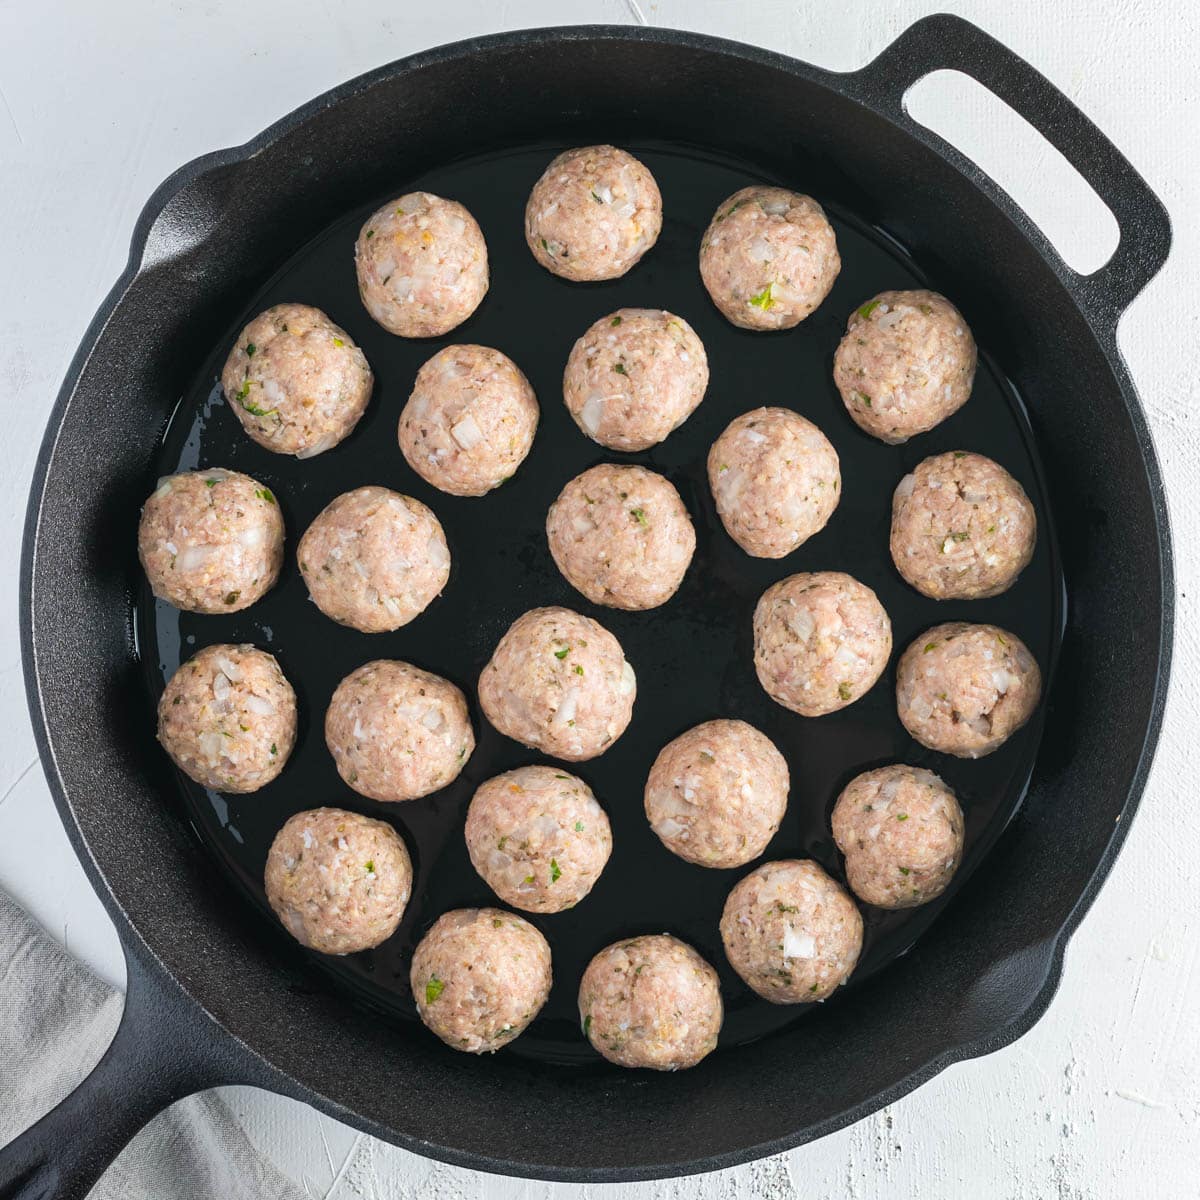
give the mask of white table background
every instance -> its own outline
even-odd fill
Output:
[[[950,1],[826,0],[451,0],[419,6],[380,0],[214,0],[192,4],[160,0],[0,1],[0,474],[0,553],[11,568],[0,576],[0,881],[63,943],[115,983],[124,979],[116,936],[69,849],[38,765],[23,698],[17,629],[17,560],[25,498],[47,412],[87,322],[124,265],[133,220],[151,191],[171,170],[198,154],[244,141],[294,107],[351,76],[419,49],[471,35],[529,26],[590,21],[676,25],[761,44],[837,70],[860,66],[917,17],[942,6],[975,20],[1041,69],[1113,138],[1164,199],[1176,225],[1172,259],[1121,324],[1121,343],[1152,422],[1173,508],[1179,595],[1174,687],[1153,778],[1121,858],[1067,953],[1064,982],[1044,1019],[1019,1042],[990,1057],[951,1068],[902,1102],[815,1145],[748,1167],[680,1182],[584,1188],[504,1180],[437,1165],[371,1141],[299,1104],[249,1089],[226,1090],[255,1143],[314,1197],[576,1199],[649,1200],[662,1197],[990,1198],[1200,1196],[1200,870],[1196,674],[1200,661],[1195,615],[1200,531],[1191,515],[1200,496],[1198,427],[1200,140],[1197,127],[1200,8],[1191,0]],[[1000,177],[1077,263],[1099,264],[1112,226],[1054,180],[1054,157],[986,104],[928,86],[918,110]]]

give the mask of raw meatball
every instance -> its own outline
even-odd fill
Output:
[[[367,220],[355,245],[355,261],[360,297],[369,314],[388,331],[401,337],[416,338],[440,336],[465,322],[481,303],[489,287],[488,251],[479,225],[461,203],[418,191],[388,202]]]
[[[665,478],[639,466],[599,465],[570,480],[547,513],[547,535],[553,559],[567,581],[593,603],[629,610],[643,610],[659,606],[675,595],[690,564],[697,543],[691,519],[676,489]]]
[[[887,664],[893,646],[890,619],[872,589],[840,571],[795,574],[771,586],[757,602],[753,622],[756,673],[764,689],[778,703],[808,718],[838,711],[862,697],[876,683]]]
[[[828,294],[841,268],[835,234],[820,205],[809,197],[779,187],[753,186],[739,190],[719,207],[702,239],[699,262],[703,282],[717,308],[733,325],[752,330],[775,330],[792,328],[812,313]]]
[[[934,427],[958,410],[971,395],[977,356],[973,335],[957,309],[940,294],[924,290],[882,292],[859,308],[851,316],[834,358],[834,380],[850,416],[865,432],[893,445]]]
[[[593,958],[582,977],[579,993],[579,1011],[584,1034],[603,1057],[620,1066],[670,1071],[694,1066],[715,1048],[724,1017],[717,973],[707,961],[690,946],[672,936],[663,934],[638,937],[610,945]]]
[[[410,466],[432,486],[456,496],[482,496],[512,476],[530,451],[538,424],[539,408],[531,385],[513,361],[497,350],[475,345],[457,345],[442,349],[419,369],[411,396],[401,414],[398,433],[400,448]]]
[[[177,669],[165,688],[158,705],[158,739],[177,766],[200,786],[224,792],[245,793],[256,791],[277,777],[295,745],[297,726],[296,695],[273,656],[250,645],[217,644],[201,650]]]
[[[479,701],[486,717],[503,735],[563,760],[580,761],[599,756],[624,732],[630,721],[636,693],[636,677],[616,638],[597,622],[563,607],[534,608],[517,619],[501,639],[479,682]]]
[[[934,772],[904,765],[893,765],[863,773],[850,782],[838,798],[831,817],[834,840],[845,857],[847,880],[852,890],[863,902],[888,909],[914,907],[932,900],[946,890],[961,860],[964,841],[964,816],[954,793]]]
[[[325,717],[325,738],[341,778],[358,793],[379,801],[392,802],[416,799],[443,788],[456,779],[476,746],[466,699],[456,686],[442,678],[401,661],[377,660],[361,666],[343,679],[335,690]]]
[[[1010,588],[1032,557],[1037,535],[1036,513],[1023,488],[1004,468],[982,455],[957,451],[928,458],[898,484],[893,499],[890,547],[893,560],[901,575],[917,590],[934,599],[972,599],[994,596]]]
[[[799,414],[784,408],[758,408],[735,418],[713,445],[707,459],[708,477],[718,513],[728,533],[750,556],[779,559],[794,550],[826,525],[840,500],[840,466],[837,452],[818,428]]]
[[[579,428],[592,440],[617,451],[640,451],[659,443],[687,420],[703,399],[710,378],[704,345],[686,320],[663,310],[625,308],[598,319],[574,345],[564,372],[563,391],[565,404]]]
[[[908,647],[897,666],[897,702],[899,717],[911,736],[926,747],[962,758],[978,758],[992,752],[1028,721],[1040,699],[1041,673],[1032,655],[1016,635],[989,624],[947,623],[929,629]]]
[[[252,440],[270,450],[307,460],[337,445],[352,432],[367,407],[373,389],[373,375],[363,353],[344,330],[317,308],[290,303],[273,306],[260,314],[243,330],[222,371],[222,386],[226,400]]]
[[[740,881],[728,895],[719,926],[728,961],[743,981],[759,995],[775,1004],[791,1004],[824,1000],[846,981],[857,964],[862,945],[863,921],[850,895],[813,860],[783,860],[764,864]]]
[[[138,531],[138,555],[154,594],[179,609],[204,613],[235,612],[251,606],[277,582],[283,560],[284,523],[272,491],[245,474],[215,468],[164,477],[143,508]]]
[[[668,850],[689,862],[708,867],[725,868],[741,866],[762,854],[781,822],[787,806],[790,774],[783,756],[766,736],[744,721],[720,719],[698,725],[668,743],[658,755],[652,767],[644,791],[645,812],[652,828]]]
[[[517,915],[495,908],[459,909],[441,915],[417,947],[412,958],[410,981],[419,1016],[427,1027],[453,1049],[471,1053],[494,1052],[520,1035],[545,1004],[552,984],[551,951],[544,937],[532,924]]]
[[[266,894],[271,907],[287,929],[302,945],[327,954],[342,955],[372,948],[387,940],[399,925],[411,893],[413,873],[409,855],[402,839],[388,823],[336,808],[321,808],[296,814],[287,821],[276,836],[269,851],[265,873]]]
[[[662,201],[658,186],[649,170],[631,154],[607,144],[569,150],[555,157],[533,188],[525,209],[525,235],[528,246],[539,264],[558,276],[575,282],[615,279],[630,270],[655,243],[662,227]]]
[[[393,631],[412,621],[441,593],[450,575],[450,554],[442,527],[434,513],[418,500],[379,486],[364,486],[336,497],[315,519],[301,539],[297,553],[300,569],[311,597],[321,611],[339,623],[369,633]]]
[[[573,907],[589,893],[607,863],[613,845],[609,819],[584,781],[549,766],[529,766],[510,771],[485,782],[476,792],[468,809],[465,836],[473,867],[503,901],[530,912],[558,912]]]

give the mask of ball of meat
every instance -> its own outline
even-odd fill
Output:
[[[671,935],[663,934],[638,937],[609,945],[592,959],[581,980],[578,1003],[583,1032],[597,1051],[609,1061],[625,1067],[672,1071],[696,1065],[715,1048],[724,1017],[717,972],[695,949]]]
[[[597,320],[573,346],[564,374],[563,393],[566,406],[579,428],[591,439],[616,451],[640,451],[659,443],[687,420],[703,399],[710,378],[704,345],[686,320],[663,310],[624,308]]]
[[[459,202],[417,191],[388,202],[370,217],[361,230],[355,246],[355,261],[360,297],[369,314],[389,332],[408,339],[441,336],[468,320],[482,301],[489,287],[488,253],[481,229],[471,214]]]
[[[419,1016],[425,1025],[451,1048],[475,1054],[494,1052],[518,1037],[546,1003],[552,983],[551,950],[541,932],[518,915],[494,908],[458,909],[441,915],[417,947],[412,958],[410,981]]]
[[[597,622],[561,606],[534,609],[519,617],[503,636],[481,676],[478,689],[480,704],[489,722],[503,734],[527,746],[567,761],[583,761],[600,755],[624,732],[630,721],[636,693],[636,677],[616,638]]]
[[[769,587],[759,600],[753,619],[756,673],[765,691],[780,705],[811,718],[836,711],[858,700],[876,683],[888,662],[892,647],[891,621],[872,589],[840,571],[795,574]]]
[[[865,432],[890,444],[901,443],[934,427],[958,410],[971,395],[978,353],[970,330],[957,309],[941,295],[927,290],[884,291],[854,311],[834,357],[834,380],[849,414]]]
[[[918,637],[901,656],[897,668],[897,704],[899,717],[911,736],[926,747],[962,758],[977,758],[993,752],[1029,720],[1040,699],[1041,673],[1035,660],[1019,637],[994,625],[959,623],[937,625]]]
[[[782,860],[762,865],[733,887],[722,912],[720,931],[728,961],[745,983],[760,996],[777,1005],[822,1001],[848,980],[858,961],[862,945],[863,921],[850,895],[813,860]]]
[[[276,499],[270,489],[241,473],[215,468],[163,477],[143,508],[138,531],[138,554],[154,594],[179,609],[203,613],[223,613],[244,610],[263,596],[277,581],[283,562],[284,524]]]
[[[675,487],[661,475],[641,467],[601,464],[584,472],[566,485],[547,513],[547,535],[553,560],[569,583],[594,603],[627,610],[645,610],[663,604],[677,592],[693,556],[697,539],[687,510]]]
[[[510,771],[485,782],[475,793],[468,810],[465,831],[467,847],[476,871],[503,901],[528,912],[558,912],[573,907],[589,893],[607,863],[613,845],[609,819],[585,782],[550,766],[529,766]]]
[[[702,280],[717,309],[734,325],[751,330],[790,329],[810,315],[827,296],[841,268],[835,234],[821,206],[812,198],[783,188],[758,185],[739,190],[720,206],[702,238],[699,261]]]
[[[260,789],[279,775],[295,744],[297,728],[296,695],[273,656],[250,645],[217,644],[202,649],[179,667],[167,684],[158,704],[158,739],[177,766],[200,786],[223,792],[246,793]]]
[[[923,594],[935,599],[973,599],[994,596],[1009,589],[1032,558],[1037,534],[1036,514],[1023,488],[1003,467],[981,455],[956,450],[928,458],[898,484],[893,499],[890,545],[893,562],[906,581]]]
[[[474,345],[454,345],[441,350],[422,366],[399,422],[398,435],[401,452],[414,471],[434,487],[456,496],[482,496],[511,477],[530,452],[539,420],[538,402],[526,377],[509,358],[495,349]]]
[[[311,598],[321,611],[338,623],[369,633],[393,631],[411,622],[441,593],[449,577],[451,559],[442,526],[432,511],[418,500],[379,486],[364,486],[338,496],[314,520],[301,539],[296,556]]]
[[[760,407],[735,418],[712,446],[707,459],[708,476],[717,511],[728,534],[746,553],[759,558],[781,558],[824,527],[839,503],[841,482],[839,456],[823,433],[811,422],[789,409]]]
[[[270,450],[307,460],[337,445],[352,432],[367,407],[373,389],[373,375],[364,355],[354,341],[321,310],[304,304],[285,303],[268,308],[245,327],[226,361],[221,378],[225,398],[251,439]]]
[[[634,156],[609,144],[567,150],[552,161],[532,189],[525,211],[525,239],[537,262],[555,275],[574,281],[608,280],[626,274],[656,242],[662,227],[662,198],[652,173]]]
[[[934,772],[899,764],[862,773],[849,783],[838,798],[832,814],[832,833],[844,857],[849,888],[864,902],[887,909],[915,907],[933,899],[946,890],[961,860],[964,841],[964,816],[954,793]]]
[[[744,721],[721,719],[702,723],[671,741],[660,751],[650,771],[644,791],[645,812],[652,829],[668,850],[689,862],[719,869],[741,866],[762,854],[781,822],[787,806],[790,774],[783,756],[766,736]]]
[[[284,926],[302,945],[326,954],[343,955],[372,948],[387,940],[397,929],[411,894],[413,874],[409,854],[399,834],[387,823],[337,808],[320,808],[296,814],[283,825],[272,843],[266,863],[265,884],[268,901]]]
[[[401,661],[379,660],[366,663],[345,677],[335,690],[325,717],[325,739],[341,778],[361,795],[383,802],[407,801],[425,796],[450,784],[459,774],[476,746],[466,700],[459,688],[443,678]]]

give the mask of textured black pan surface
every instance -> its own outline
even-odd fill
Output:
[[[998,753],[971,763],[926,751],[909,738],[896,718],[892,669],[863,701],[825,719],[805,719],[772,703],[757,683],[752,662],[751,613],[765,586],[799,570],[843,569],[875,588],[893,620],[897,655],[920,631],[946,619],[987,620],[1019,633],[1049,675],[1061,628],[1063,587],[1033,439],[1016,392],[986,355],[971,400],[953,419],[902,447],[887,447],[856,429],[831,383],[831,356],[851,311],[885,287],[937,286],[894,242],[849,216],[835,218],[843,269],[828,300],[794,331],[764,335],[735,330],[712,307],[698,277],[699,236],[724,197],[763,176],[754,166],[679,147],[633,145],[664,191],[665,229],[655,249],[621,281],[587,287],[559,280],[536,265],[523,242],[522,213],[530,187],[560,146],[515,148],[394,180],[390,196],[421,188],[462,201],[479,219],[490,247],[493,287],[471,321],[440,340],[404,341],[375,326],[356,296],[353,242],[372,204],[348,214],[304,247],[238,311],[179,404],[144,490],[160,475],[196,467],[235,467],[269,484],[281,502],[290,537],[283,583],[250,610],[223,617],[183,614],[139,591],[139,642],[153,700],[181,658],[214,641],[254,642],[278,655],[301,700],[301,744],[277,782],[248,797],[209,794],[181,776],[176,796],[223,871],[264,910],[261,876],[271,837],[293,812],[330,803],[393,821],[409,845],[416,867],[415,896],[399,933],[375,951],[340,959],[311,956],[348,993],[402,1018],[416,1019],[407,980],[412,946],[434,919],[449,908],[499,902],[470,866],[461,830],[473,787],[502,770],[540,759],[487,726],[474,701],[474,684],[504,628],[529,607],[562,603],[594,616],[616,633],[641,680],[633,725],[609,752],[577,769],[612,814],[615,853],[594,892],[571,912],[533,918],[552,943],[556,978],[550,1001],[528,1032],[502,1052],[568,1060],[597,1058],[578,1030],[576,987],[590,955],[632,933],[668,930],[697,946],[720,971],[728,1011],[721,1044],[728,1049],[805,1016],[810,1006],[775,1006],[755,996],[727,966],[717,927],[723,901],[744,870],[708,870],[684,863],[661,847],[644,818],[641,793],[653,757],[668,740],[697,722],[720,716],[744,718],[768,733],[787,757],[793,781],[789,811],[765,858],[811,856],[842,878],[827,816],[839,789],[859,771],[897,760],[940,772],[962,797],[969,833],[960,886],[1015,811],[1033,766],[1042,722],[1039,716]],[[903,474],[929,453],[973,449],[996,458],[1023,483],[1038,508],[1041,535],[1035,560],[1011,592],[988,601],[941,603],[923,598],[898,578],[887,550],[892,491]],[[280,301],[302,301],[326,309],[362,346],[378,378],[370,411],[347,443],[310,461],[270,454],[247,438],[215,382],[225,356],[248,317]],[[546,509],[568,479],[599,461],[638,461],[663,472],[677,484],[697,526],[699,551],[680,593],[661,609],[633,615],[591,605],[562,579],[549,556],[544,529]],[[367,635],[335,625],[310,602],[294,561],[298,535],[333,496],[362,484],[384,484],[424,500],[444,522],[454,562],[446,593],[419,618],[393,634]],[[340,781],[323,740],[323,713],[340,678],[377,656],[405,659],[451,678],[470,695],[481,743],[456,784],[419,802],[384,806],[362,798]],[[450,498],[427,485],[405,463],[396,443],[396,424],[419,365],[439,347],[472,341],[503,349],[529,374],[544,414],[532,454],[511,482],[485,498]],[[711,386],[699,411],[663,444],[637,456],[608,453],[581,435],[561,404],[561,375],[570,346],[592,321],[621,306],[665,307],[692,322],[710,353]],[[828,527],[783,561],[752,560],[728,538],[717,519],[704,474],[708,447],[734,415],[764,404],[787,405],[819,424],[842,459],[843,498]],[[858,977],[871,975],[904,951],[949,902],[896,914],[865,908],[868,937]],[[810,182],[791,173],[769,180],[804,191]]]
[[[1170,660],[1174,584],[1166,507],[1149,433],[1116,343],[1116,320],[1165,259],[1171,234],[1163,205],[1101,132],[1030,66],[967,22],[945,15],[921,20],[861,71],[838,75],[761,50],[676,31],[601,27],[529,31],[437,49],[385,67],[315,100],[245,146],[190,163],[155,192],[135,230],[129,266],[89,328],[51,415],[30,500],[22,565],[23,645],[28,695],[46,771],[67,832],[122,935],[131,971],[127,1016],[105,1061],[78,1093],[0,1154],[0,1196],[79,1198],[126,1139],[160,1107],[196,1088],[234,1081],[279,1090],[419,1153],[507,1174],[591,1182],[660,1177],[725,1167],[822,1136],[897,1099],[953,1062],[991,1051],[1021,1035],[1045,1010],[1061,974],[1064,946],[1109,871],[1137,806],[1159,730]],[[700,411],[652,460],[679,482],[701,530],[702,555],[677,604],[685,614],[705,576],[730,604],[720,637],[702,621],[611,617],[644,681],[637,726],[604,759],[583,768],[614,814],[619,844],[609,877],[564,925],[597,917],[576,964],[609,934],[605,891],[618,877],[655,890],[659,915],[717,959],[709,917],[723,881],[668,859],[637,819],[638,798],[609,785],[642,774],[660,740],[691,721],[737,705],[788,747],[798,776],[792,810],[772,852],[810,850],[832,864],[821,811],[851,770],[905,753],[884,685],[845,714],[805,726],[759,698],[746,666],[748,604],[777,568],[740,559],[716,528],[695,469],[701,447],[733,413],[767,400],[793,405],[823,425],[846,460],[847,498],[829,528],[793,558],[797,565],[845,565],[881,591],[901,642],[939,614],[900,587],[883,555],[888,493],[904,467],[994,420],[986,449],[1016,471],[1060,533],[1061,571],[1071,598],[1033,774],[1008,826],[909,952],[780,1031],[717,1052],[691,1071],[654,1077],[584,1061],[569,1069],[540,1060],[575,1053],[567,963],[545,1027],[490,1060],[455,1054],[405,1016],[403,993],[328,979],[287,942],[220,864],[256,876],[268,834],[306,787],[337,788],[312,726],[336,678],[361,658],[363,640],[307,614],[303,631],[281,620],[301,607],[294,573],[264,605],[280,604],[280,628],[207,622],[202,637],[261,636],[291,669],[304,659],[305,754],[256,811],[240,800],[230,814],[248,849],[222,830],[207,797],[186,794],[149,733],[159,658],[170,666],[178,648],[150,637],[131,531],[157,469],[183,455],[180,410],[194,414],[239,318],[298,252],[333,227],[329,275],[310,294],[363,340],[383,382],[367,425],[327,461],[356,484],[376,460],[384,481],[424,494],[394,453],[394,418],[425,348],[393,343],[360,314],[346,267],[350,228],[336,224],[428,171],[443,190],[485,158],[506,179],[506,153],[542,140],[538,154],[510,164],[521,185],[461,187],[490,234],[497,290],[462,335],[497,342],[532,373],[547,420],[533,457],[509,489],[482,505],[433,498],[458,556],[568,598],[522,517],[525,560],[498,556],[521,511],[544,505],[567,476],[602,456],[568,429],[554,389],[569,343],[595,314],[623,302],[671,304],[693,321],[714,352],[714,391]],[[901,452],[862,442],[827,389],[828,360],[842,319],[862,293],[924,275],[960,303],[989,357],[976,396],[953,422]],[[751,172],[801,185],[831,205],[849,262],[837,293],[804,329],[775,339],[736,335],[718,324],[691,273],[696,237],[714,202]],[[643,150],[665,184],[672,227],[645,266],[613,287],[572,289],[536,275],[517,240],[520,198],[551,147],[607,139]],[[1068,269],[1023,212],[969,161],[902,111],[905,88],[940,67],[966,71],[1014,106],[1061,149],[1114,212],[1122,235],[1110,263],[1086,278]],[[522,596],[510,586],[474,600],[461,569],[425,625],[377,642],[468,683]],[[257,457],[219,408],[204,435],[279,487],[294,537],[340,483],[325,468]],[[940,764],[965,798],[974,850],[1018,792],[1030,745],[1020,740],[985,764]],[[1046,662],[1056,592],[1044,557],[1009,598],[968,607],[972,615],[1003,613]],[[443,842],[453,845],[469,780],[508,747],[486,736],[463,789],[392,814],[425,842],[420,813],[444,813]],[[414,923],[439,906],[485,895],[463,870],[432,873],[425,858]],[[1045,470],[1039,487],[1012,402],[997,394],[1001,374],[1020,392]],[[705,687],[667,685],[695,655],[689,629],[709,648]],[[733,1041],[756,1031],[728,976]],[[872,929],[871,961],[885,961],[906,935]],[[1006,798],[977,795],[975,780],[1007,766]],[[554,312],[526,315],[523,278],[550,300]],[[668,896],[657,875],[700,891]],[[456,604],[480,624],[446,625]],[[663,713],[648,712],[655,690],[672,701]],[[656,622],[685,644],[659,643]]]

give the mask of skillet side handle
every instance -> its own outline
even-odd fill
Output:
[[[1070,162],[1112,212],[1119,227],[1119,244],[1108,262],[1096,271],[1083,277],[1059,261],[1097,329],[1111,335],[1121,314],[1161,267],[1173,240],[1166,208],[1128,160],[1081,110],[1029,63],[972,23],[951,14],[937,14],[915,22],[871,62],[851,76],[864,99],[890,115],[903,111],[903,96],[916,81],[939,69],[957,70],[975,79],[1014,109]]]
[[[236,1070],[234,1044],[219,1037],[208,1018],[191,1007],[176,984],[156,966],[142,962],[136,952],[127,950],[128,978],[126,1003],[115,1037],[92,1072],[56,1107],[0,1151],[0,1200],[84,1200],[102,1174],[143,1126],[176,1100],[208,1087],[245,1080],[245,1073]]]

